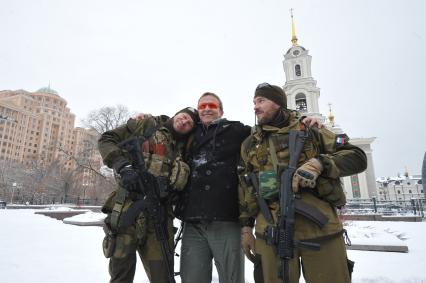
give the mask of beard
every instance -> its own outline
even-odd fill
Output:
[[[258,118],[258,125],[260,125],[260,126],[269,124],[273,119],[275,117],[264,116],[260,118]]]
[[[268,125],[281,128],[282,127],[286,126],[288,123],[288,115],[285,111],[284,109],[279,109],[275,112],[271,113],[271,115],[268,115],[258,119],[258,125],[262,126],[264,125]]]

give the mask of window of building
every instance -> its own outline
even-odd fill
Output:
[[[296,111],[297,110],[301,112],[307,112],[307,105],[306,98],[305,94],[301,93],[298,93],[295,98],[296,107]]]
[[[398,190],[397,193],[400,194],[400,190]]]
[[[301,68],[299,64],[298,64],[296,65],[295,66],[295,72],[296,76],[301,76]]]
[[[409,191],[410,195],[412,192],[410,189]]]

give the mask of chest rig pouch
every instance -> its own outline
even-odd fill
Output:
[[[268,200],[278,199],[280,185],[279,178],[280,173],[285,169],[282,163],[278,163],[278,156],[281,160],[286,161],[289,155],[288,150],[288,135],[270,135],[268,139],[268,148],[266,148],[266,145],[262,143],[257,148],[257,156],[261,158],[258,159],[261,164],[259,175],[259,193],[262,198]],[[267,167],[268,160],[272,160],[272,168]]]

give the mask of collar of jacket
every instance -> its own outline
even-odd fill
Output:
[[[206,125],[200,122],[201,125],[203,129],[207,131],[209,128],[223,123],[227,121],[226,118],[219,118],[213,121],[209,124]]]
[[[289,115],[289,123],[287,126],[280,128],[269,125],[263,125],[261,126],[257,125],[256,128],[255,133],[252,135],[258,140],[262,140],[262,138],[266,135],[264,134],[273,133],[287,133],[291,130],[295,128],[298,128],[299,122],[299,120],[301,116],[299,112],[294,110],[286,110]]]

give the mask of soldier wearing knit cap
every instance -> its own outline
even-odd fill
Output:
[[[261,125],[269,124],[276,127],[280,128],[284,126],[283,121],[287,121],[288,116],[286,96],[284,92],[280,87],[266,83],[263,83],[258,85],[255,91],[254,100],[256,102],[254,108],[258,121],[258,124]]]
[[[183,153],[187,137],[193,130],[199,121],[198,112],[194,108],[188,107],[179,111],[171,118],[166,116],[152,117],[147,117],[143,119],[129,119],[126,124],[102,134],[98,142],[98,147],[104,163],[115,171],[119,187],[108,197],[101,211],[107,214],[104,229],[106,233],[103,243],[104,253],[109,260],[110,283],[130,283],[134,281],[136,265],[136,254],[138,252],[150,283],[170,283],[167,271],[167,261],[173,266],[173,231],[172,227],[173,217],[172,210],[173,202],[178,192],[184,189],[191,169],[183,160]],[[146,141],[141,145],[146,169],[153,177],[163,180],[167,189],[167,195],[162,200],[162,209],[167,212],[163,220],[157,219],[167,232],[168,250],[161,246],[166,244],[160,240],[154,231],[156,217],[146,210],[137,208],[135,202],[146,198],[145,190],[149,187],[152,191],[157,188],[152,184],[145,184],[141,186],[140,172],[134,166],[136,162],[129,154],[119,146],[123,141],[142,136],[146,137]],[[126,222],[125,218],[132,209],[137,211],[137,217]]]
[[[199,117],[198,112],[195,108],[189,107],[185,107],[179,111],[173,116],[175,116],[180,113],[185,113],[189,115],[193,121],[194,125],[196,125],[199,121]]]
[[[364,171],[367,165],[366,155],[361,149],[349,143],[346,135],[337,135],[327,129],[312,129],[307,124],[306,118],[301,121],[301,114],[294,110],[287,109],[285,94],[280,87],[264,83],[256,88],[253,101],[255,114],[258,120],[258,124],[243,142],[241,148],[241,164],[243,169],[240,174],[239,200],[242,246],[247,258],[254,262],[254,274],[255,282],[270,283],[298,283],[302,272],[306,283],[327,283],[331,282],[350,283],[353,263],[347,259],[345,244],[343,236],[344,230],[336,209],[345,204],[346,198],[339,178],[354,175]],[[277,242],[274,231],[281,229],[275,221],[284,215],[279,215],[281,202],[281,175],[291,166],[297,168],[293,174],[291,187],[286,189],[292,190],[293,197],[301,204],[309,206],[325,219],[323,225],[319,225],[305,214],[296,210],[294,218],[294,241],[290,239],[289,244],[306,241],[320,244],[320,250],[310,250],[296,244],[289,249],[292,255],[285,269],[289,272],[283,271],[281,253],[277,253]],[[300,154],[295,160],[291,137],[301,130],[306,138]],[[252,182],[246,182],[245,174],[252,174],[259,185],[255,189]]]
[[[271,85],[267,83],[262,83],[257,86],[257,87],[255,91],[255,96],[253,97],[260,97],[258,96],[264,97],[272,101],[281,107],[285,109],[287,108],[287,104],[286,95],[283,90],[283,89],[278,86],[274,85]]]

